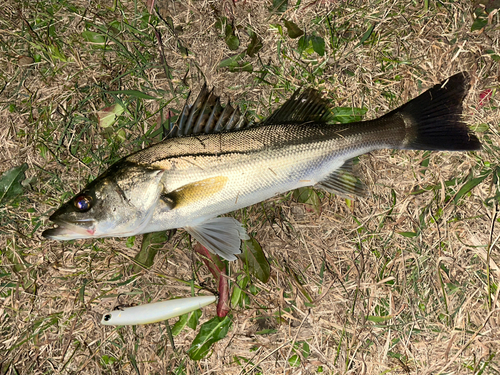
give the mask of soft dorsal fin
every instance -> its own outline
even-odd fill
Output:
[[[209,134],[232,130],[245,128],[250,126],[246,118],[241,113],[239,108],[234,109],[229,102],[224,108],[220,102],[220,98],[211,91],[209,92],[205,83],[197,98],[192,105],[188,105],[190,93],[176,124],[171,128],[169,133],[166,138],[203,134]]]
[[[313,89],[306,89],[301,93],[299,88],[279,109],[274,112],[259,125],[298,123],[310,122],[321,123],[325,123],[329,121],[332,116],[330,111],[328,102],[323,98],[317,90]]]

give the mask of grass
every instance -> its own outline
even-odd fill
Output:
[[[499,374],[499,258],[498,254],[499,146],[498,74],[499,64],[498,14],[491,13],[491,24],[481,7],[470,2],[336,1],[289,2],[281,15],[269,9],[280,7],[279,1],[193,2],[158,1],[158,13],[149,14],[142,1],[95,2],[42,0],[35,2],[8,0],[0,11],[0,142],[0,172],[27,163],[21,194],[0,201],[0,350],[2,354],[0,373],[263,373],[320,373]],[[478,131],[484,150],[475,153],[377,152],[360,157],[357,167],[371,195],[353,202],[318,191],[320,213],[297,201],[292,192],[235,213],[265,250],[272,271],[267,284],[246,273],[242,263],[231,263],[231,277],[241,288],[233,288],[232,326],[226,337],[214,344],[208,357],[193,362],[187,352],[202,324],[215,316],[215,306],[205,308],[197,326],[193,317],[180,331],[176,321],[137,327],[110,328],[99,325],[101,315],[119,303],[140,304],[189,294],[201,288],[217,289],[213,276],[191,249],[189,238],[180,230],[164,243],[149,238],[155,257],[149,269],[136,262],[143,238],[117,238],[92,241],[49,242],[40,237],[50,213],[119,158],[160,140],[165,117],[178,115],[190,89],[196,94],[204,81],[256,119],[265,118],[301,86],[320,89],[340,114],[348,107],[371,119],[402,104],[436,82],[464,69],[470,72],[474,82],[464,110],[468,123]],[[100,109],[119,103],[125,111],[110,128],[100,128],[96,115]]]

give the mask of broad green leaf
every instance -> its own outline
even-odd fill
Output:
[[[481,30],[482,29],[487,25],[488,21],[488,15],[482,8],[478,7],[474,12],[476,17],[471,27],[471,31]]]
[[[87,41],[91,43],[98,44],[105,44],[106,40],[106,36],[100,33],[98,33],[90,31],[83,31],[81,35]]]
[[[221,320],[219,317],[215,317],[202,325],[199,332],[193,341],[188,351],[189,357],[194,360],[199,360],[205,357],[214,343],[224,338],[227,334],[232,324],[231,316],[227,316]]]
[[[289,365],[293,367],[297,367],[300,366],[301,362],[300,358],[297,354],[293,354],[288,360]]]
[[[303,203],[309,205],[316,213],[321,214],[321,202],[317,193],[312,187],[303,187],[295,190],[294,189],[293,196],[299,203]]]
[[[304,357],[305,358],[307,359],[309,357],[310,353],[310,347],[308,343],[304,341],[302,347],[302,353]]]
[[[474,21],[471,27],[471,31],[481,30],[482,29],[486,26],[488,21],[487,18],[479,17],[477,17]]]
[[[342,123],[348,123],[352,122],[361,121],[363,117],[363,115],[367,112],[367,108],[363,108],[341,107],[337,107],[332,110],[333,116],[332,121]]]
[[[240,41],[238,37],[237,36],[233,34],[234,35],[227,36],[225,40],[230,50],[234,50],[233,51],[238,49],[240,45]]]
[[[238,255],[245,265],[247,265],[249,272],[255,276],[258,279],[264,283],[266,283],[270,276],[270,266],[268,261],[259,243],[253,238],[249,240],[244,240],[242,244],[242,254]]]
[[[116,132],[116,139],[122,142],[126,140],[126,133],[124,129],[122,128]]]
[[[288,34],[290,38],[294,39],[299,37],[303,35],[304,33],[304,31],[299,28],[294,22],[286,20],[284,20],[284,24],[287,29]]]
[[[225,32],[225,40],[230,50],[236,50],[239,48],[240,42],[239,38],[234,34],[234,32],[233,28],[230,24],[226,23]]]
[[[4,204],[13,199],[22,193],[23,189],[22,182],[26,179],[25,172],[28,168],[28,164],[24,163],[5,172],[0,176],[0,205]]]
[[[248,276],[244,274],[240,274],[236,279],[236,283],[233,283],[233,291],[231,297],[231,305],[232,307],[236,307],[239,303],[241,299],[241,296],[249,281],[249,277]]]
[[[318,36],[312,36],[311,39],[313,48],[316,53],[321,56],[324,56],[325,52],[325,42],[323,38]]]
[[[116,91],[106,91],[107,94],[119,94],[126,95],[142,99],[158,99],[160,98],[154,97],[143,92],[138,90],[118,90]]]
[[[154,259],[158,251],[168,239],[166,230],[161,232],[157,232],[144,234],[143,237],[140,252],[135,255],[134,260],[141,265],[146,268],[150,268],[154,263]],[[133,270],[134,273],[142,271],[142,268],[138,265],[134,265]]]
[[[247,48],[247,52],[248,56],[253,57],[260,51],[262,47],[263,47],[261,38],[257,36],[257,34],[252,32],[251,35],[251,40]]]
[[[280,14],[286,11],[288,6],[288,0],[273,0],[273,4],[271,8],[270,7],[270,11]]]
[[[192,329],[193,330],[195,330],[198,324],[199,320],[200,316],[201,318],[202,313],[201,309],[197,309],[199,310],[196,310],[191,313],[187,322],[188,327]]]
[[[454,198],[454,202],[456,205],[462,196],[470,191],[484,180],[489,174],[489,173],[482,176],[475,178],[472,179],[468,181],[463,185]]]
[[[239,72],[243,71],[252,72],[253,70],[253,66],[249,62],[245,62],[241,61],[244,57],[246,55],[246,51],[221,61],[219,64],[219,67],[226,67],[232,72]]]
[[[225,29],[224,25],[228,24],[227,23],[227,18],[225,17],[220,17],[215,23],[215,27],[221,32],[225,31]]]
[[[103,128],[107,128],[111,126],[116,120],[118,116],[119,116],[124,112],[124,108],[118,103],[117,103],[113,105],[102,109],[102,110],[98,111],[97,115],[99,120],[99,125]]]
[[[473,132],[477,132],[481,133],[485,132],[489,130],[489,125],[485,123],[480,124],[474,125],[473,125],[470,127]]]
[[[219,67],[239,67],[239,66],[238,62],[244,58],[246,52],[245,52],[238,54],[223,60],[219,63]]]
[[[190,314],[189,313],[187,314],[181,315],[176,323],[175,322],[171,329],[172,335],[174,337],[180,334],[183,329],[186,325],[188,321],[188,318]]]
[[[298,44],[298,50],[301,54],[308,49],[311,41],[309,36],[305,35],[304,35],[299,39]]]

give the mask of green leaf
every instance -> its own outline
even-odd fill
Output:
[[[365,32],[361,38],[359,44],[357,45],[361,45],[365,43],[366,41],[371,35],[374,29],[375,25],[375,24],[372,23]]]
[[[154,263],[154,259],[158,251],[168,239],[166,230],[161,232],[157,232],[144,234],[143,237],[140,252],[135,255],[134,260],[141,265],[146,268],[150,268]],[[133,270],[134,273],[142,271],[142,268],[138,265],[134,265]]]
[[[288,359],[289,365],[293,367],[297,367],[300,366],[301,362],[300,357],[296,354],[295,354]]]
[[[188,351],[189,357],[194,360],[199,360],[205,357],[214,343],[224,338],[227,334],[232,324],[231,316],[227,316],[221,320],[219,317],[215,317],[202,325],[199,332],[193,341]]]
[[[221,17],[216,21],[215,26],[221,33],[224,29],[224,25],[228,24],[227,23],[227,17]]]
[[[310,41],[310,37],[305,35],[304,35],[299,39],[298,44],[298,48],[297,46],[299,53],[303,54],[302,53],[309,47]]]
[[[238,49],[240,44],[240,40],[238,38],[234,33],[233,26],[227,23],[226,22],[225,33],[225,40],[230,50],[236,50]]]
[[[483,124],[479,124],[470,126],[470,127],[473,132],[477,132],[481,133],[485,132],[489,130],[489,125],[485,123],[481,123]]]
[[[248,271],[258,279],[264,283],[266,283],[270,276],[270,266],[268,261],[259,243],[253,238],[249,240],[244,240],[242,246],[242,254],[238,257],[248,266]]]
[[[474,12],[476,17],[471,27],[471,31],[481,30],[482,29],[487,25],[488,21],[488,15],[482,8],[478,7]]]
[[[199,310],[196,310],[191,313],[187,322],[188,327],[192,329],[193,330],[195,330],[198,324],[199,320],[200,316],[201,318],[202,313],[201,309],[197,309]]]
[[[190,314],[189,313],[180,316],[178,321],[173,325],[171,330],[172,334],[174,337],[180,334],[183,329],[186,325],[188,321],[188,318]]]
[[[403,236],[408,238],[412,238],[417,236],[417,233],[413,232],[399,232],[397,233]]]
[[[24,163],[5,172],[0,177],[0,205],[4,204],[13,199],[22,193],[23,189],[22,182],[26,179],[25,172],[28,168],[28,164]]]
[[[243,59],[246,53],[247,52],[243,52],[243,53],[238,54],[223,60],[219,63],[219,67],[239,67],[239,63],[238,62]]]
[[[227,36],[225,40],[230,50],[236,50],[238,49],[240,45],[240,41],[238,37],[237,36],[233,34],[234,35]]]
[[[477,178],[474,178],[466,182],[454,197],[454,202],[456,205],[462,196],[470,191],[484,180],[489,174],[484,175]]]
[[[303,187],[295,190],[294,189],[293,196],[299,203],[303,203],[309,205],[317,214],[321,214],[321,202],[317,193],[312,187]]]
[[[107,128],[111,126],[116,120],[118,116],[119,116],[124,112],[124,108],[118,103],[114,104],[114,105],[104,108],[101,110],[97,112],[98,119],[99,121],[99,125],[103,128]]]
[[[252,32],[251,35],[251,40],[247,48],[247,52],[248,56],[253,57],[259,52],[262,48],[263,47],[261,38],[257,36],[257,34]]]
[[[154,97],[143,92],[138,90],[118,90],[116,91],[106,91],[107,94],[119,94],[126,95],[142,99],[160,99],[156,97]]]
[[[337,107],[332,110],[333,115],[332,122],[347,123],[362,121],[363,115],[367,112],[367,108],[363,108],[341,107]]]
[[[98,33],[90,31],[83,31],[81,35],[87,41],[91,43],[98,44],[105,44],[106,40],[106,36],[100,33]]]
[[[231,306],[235,308],[238,304],[240,302],[243,290],[245,289],[249,281],[249,277],[248,276],[244,274],[240,274],[236,279],[236,283],[233,283],[234,287],[233,286],[233,291],[231,297]]]
[[[391,315],[387,316],[368,316],[367,319],[369,321],[371,321],[375,323],[382,323],[387,321],[393,318],[393,316]]]
[[[273,0],[273,4],[272,6],[269,10],[272,12],[278,13],[280,14],[286,11],[288,6],[288,0]]]
[[[471,31],[481,30],[482,29],[486,26],[488,22],[487,18],[477,17],[474,21],[471,27]]]
[[[304,33],[304,31],[299,28],[294,22],[290,21],[284,20],[284,24],[287,29],[288,34],[290,38],[294,39],[299,37],[303,35]]]
[[[325,42],[323,38],[318,36],[313,36],[311,39],[313,48],[316,53],[321,56],[324,56],[325,52]]]

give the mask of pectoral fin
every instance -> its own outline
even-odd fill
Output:
[[[229,261],[237,260],[235,254],[240,254],[241,252],[240,248],[241,240],[248,240],[249,237],[241,223],[234,219],[229,217],[217,217],[195,226],[190,226],[185,228],[196,240],[211,252],[218,255]]]
[[[351,198],[357,196],[365,196],[365,186],[353,172],[353,164],[352,159],[349,159],[338,169],[333,172],[325,179],[316,185],[330,192],[343,197]]]

